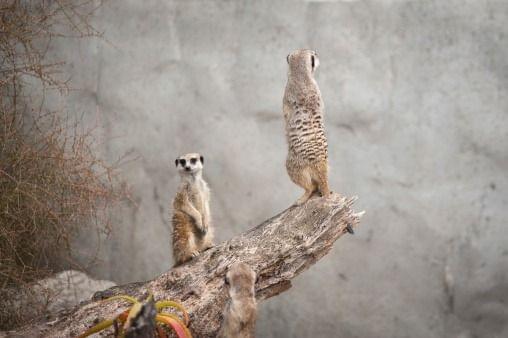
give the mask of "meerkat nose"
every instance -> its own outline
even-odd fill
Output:
[[[186,166],[185,169],[186,171],[190,171],[192,169],[190,167]]]

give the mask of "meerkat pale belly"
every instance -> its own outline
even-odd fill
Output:
[[[291,102],[286,103],[294,113],[291,116],[287,123],[287,130],[286,134],[289,147],[289,152],[297,156],[300,161],[304,164],[312,164],[318,161],[326,161],[328,157],[328,149],[327,141],[324,129],[323,118],[322,114],[312,107],[322,107],[318,93],[308,98],[304,98],[300,101],[295,100]]]

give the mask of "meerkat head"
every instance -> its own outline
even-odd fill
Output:
[[[307,49],[300,49],[294,51],[287,56],[287,62],[289,66],[289,74],[297,76],[303,74],[314,74],[315,70],[319,67],[319,59],[317,54],[315,51]]]
[[[231,297],[235,297],[237,295],[250,296],[254,296],[254,286],[256,282],[256,273],[246,264],[242,262],[237,262],[232,264],[228,271],[226,275],[225,281],[226,285],[229,285],[229,290]]]
[[[175,160],[175,164],[178,170],[181,175],[194,175],[201,172],[203,168],[204,161],[204,157],[197,153],[189,153],[179,157]]]

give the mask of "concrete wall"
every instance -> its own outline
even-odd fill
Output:
[[[360,196],[355,209],[368,211],[356,236],[340,239],[331,253],[294,282],[293,289],[260,305],[258,337],[508,337],[508,174],[508,2],[439,0],[333,1],[227,1],[109,0],[98,11],[94,23],[108,41],[89,40],[60,42],[53,51],[57,57],[71,60],[68,66],[74,88],[67,102],[70,111],[83,112],[91,122],[98,116],[104,126],[103,155],[112,161],[126,152],[139,158],[123,167],[124,179],[130,184],[139,208],[125,207],[115,214],[115,233],[101,248],[102,263],[93,270],[96,277],[123,283],[151,278],[171,267],[169,205],[179,179],[172,163],[177,155],[195,150],[206,156],[205,176],[213,192],[212,208],[219,242],[242,232],[289,206],[303,192],[289,180],[284,167],[286,151],[281,110],[281,102],[286,79],[286,54],[302,46],[318,50],[321,66],[316,77],[324,96],[331,165],[331,187],[342,194]],[[94,244],[81,241],[83,251]]]

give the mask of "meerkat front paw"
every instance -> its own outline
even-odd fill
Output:
[[[198,230],[200,230],[202,234],[206,234],[208,232],[209,226],[209,221],[205,218],[203,216],[202,223],[202,227]]]
[[[195,258],[195,257],[199,256],[200,252],[196,250],[196,251],[191,252],[191,258]]]
[[[194,222],[197,228],[202,232],[203,232],[204,226],[203,227],[203,222],[201,217],[199,217],[194,219]]]

